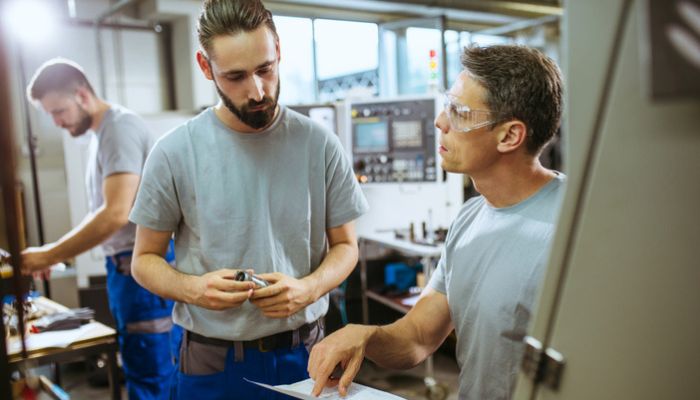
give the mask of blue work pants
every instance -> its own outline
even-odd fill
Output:
[[[323,324],[319,323],[308,334],[301,337],[298,344],[290,348],[280,348],[269,350],[246,346],[224,346],[200,343],[190,339],[187,331],[183,337],[180,352],[180,363],[177,375],[177,390],[175,398],[185,400],[195,399],[218,400],[250,399],[261,400],[289,400],[293,398],[247,382],[245,379],[271,385],[290,384],[309,378],[307,368],[310,348],[323,338]],[[237,351],[242,351],[244,355],[237,354]]]
[[[117,325],[119,345],[129,398],[133,400],[168,399],[172,396],[177,368],[177,352],[182,336],[182,329],[172,322],[173,301],[164,299],[150,292],[139,285],[130,274],[131,252],[124,252],[106,258],[108,298],[111,312]],[[172,259],[172,252],[168,258]]]

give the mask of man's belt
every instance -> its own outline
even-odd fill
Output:
[[[198,343],[212,345],[222,347],[237,347],[238,342],[245,348],[254,348],[262,352],[265,352],[283,348],[290,349],[299,344],[309,337],[313,329],[318,326],[319,320],[304,325],[295,330],[286,331],[253,340],[241,341],[230,340],[207,337],[190,331],[186,331],[187,339]],[[295,344],[295,334],[298,337]]]

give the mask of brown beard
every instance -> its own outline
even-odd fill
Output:
[[[275,92],[274,98],[266,96],[259,102],[251,100],[240,108],[235,105],[230,98],[226,96],[214,80],[216,89],[223,103],[229,111],[235,115],[246,125],[256,130],[268,126],[272,121],[275,115],[275,111],[277,107],[280,90],[280,81],[278,80],[277,86]],[[267,106],[261,110],[249,111],[250,108],[258,107],[263,105]]]

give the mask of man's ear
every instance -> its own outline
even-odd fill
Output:
[[[79,85],[75,90],[75,96],[76,100],[81,107],[86,108],[89,102],[92,95],[91,91],[85,86],[81,85]]]
[[[281,59],[281,53],[279,40],[277,40],[275,45],[276,49],[277,60],[278,62],[279,63]]]
[[[527,127],[521,120],[511,120],[511,121],[504,123],[499,134],[498,150],[503,153],[507,153],[512,152],[525,145],[527,134]]]
[[[196,59],[198,64],[206,79],[210,80],[214,80],[210,62],[201,49],[196,54]]]

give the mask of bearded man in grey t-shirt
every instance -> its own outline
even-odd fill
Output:
[[[143,120],[132,112],[120,106],[107,103],[96,95],[80,66],[70,60],[54,59],[47,62],[38,69],[27,89],[29,98],[51,115],[55,124],[65,129],[75,138],[93,132],[90,143],[86,181],[90,212],[79,225],[55,242],[39,247],[28,248],[22,253],[24,273],[30,273],[47,269],[53,264],[76,256],[100,244],[106,256],[107,290],[110,310],[115,320],[129,397],[141,399],[166,399],[175,375],[176,348],[180,341],[181,329],[172,323],[172,302],[151,293],[136,283],[130,273],[130,266],[136,226],[128,221],[128,215],[135,198],[143,166],[154,140]]]
[[[174,311],[175,322],[185,328],[176,397],[181,399],[208,398],[272,399],[280,397],[246,380],[276,385],[307,379],[308,349],[323,336],[323,318],[329,307],[329,291],[344,281],[356,264],[358,251],[353,221],[369,208],[337,136],[305,117],[278,104],[280,47],[272,16],[259,1],[205,0],[198,27],[201,48],[196,57],[204,76],[213,82],[221,101],[160,139],[149,156],[140,188],[130,219],[138,225],[133,269],[136,280],[154,292],[177,301]],[[169,268],[162,258],[170,235],[175,233],[176,270]],[[251,270],[270,285],[265,287],[250,281],[236,281],[237,274]]]
[[[562,86],[559,69],[553,61],[536,50],[519,46],[494,46],[483,48],[475,47],[466,49],[461,60],[465,68],[445,97],[445,108],[435,122],[441,133],[439,150],[444,171],[467,174],[480,195],[467,201],[450,227],[441,259],[435,272],[414,308],[404,317],[390,325],[378,327],[350,325],[332,334],[314,347],[309,362],[310,376],[316,381],[313,393],[317,395],[325,385],[339,385],[340,393],[346,393],[365,356],[381,366],[392,368],[409,368],[420,362],[437,349],[453,328],[457,336],[456,356],[460,369],[459,399],[488,400],[508,399],[512,396],[525,334],[548,255],[565,181],[564,175],[543,167],[537,159],[541,151],[554,135],[559,125],[562,105]],[[346,369],[339,381],[328,377],[338,363]]]

